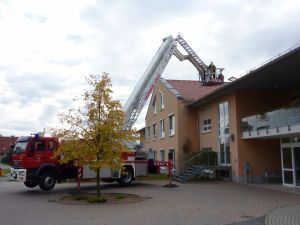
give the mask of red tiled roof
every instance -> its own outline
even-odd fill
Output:
[[[200,99],[211,93],[216,90],[225,85],[226,83],[219,84],[213,85],[202,85],[199,81],[193,80],[166,80],[169,84],[173,86],[181,95],[182,96],[184,101],[188,103],[191,103]]]

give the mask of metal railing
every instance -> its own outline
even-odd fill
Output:
[[[216,152],[211,150],[210,151],[206,150],[200,150],[202,151],[193,152],[185,155],[179,160],[177,164],[180,171],[184,170],[189,167],[193,165],[210,166],[216,166],[218,165],[219,157],[220,152]]]
[[[264,129],[268,130],[271,129],[290,126],[293,125],[300,125],[300,107],[294,107],[290,108],[283,108],[268,112],[262,114],[258,114],[251,116],[243,118],[242,119],[242,132],[246,132],[257,131]]]

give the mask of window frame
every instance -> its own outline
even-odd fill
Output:
[[[155,96],[152,102],[152,109],[154,116],[157,112],[156,101],[156,96]]]
[[[156,131],[157,127],[156,124],[157,126],[156,122],[152,124],[152,129],[153,127],[152,131],[153,139],[154,141],[157,137],[157,132]]]
[[[163,110],[164,108],[164,96],[163,92],[159,91],[159,95],[160,105],[160,110]]]
[[[159,120],[159,128],[160,134],[159,135],[161,139],[165,137],[165,124],[164,119],[160,119],[162,120]]]
[[[202,133],[206,133],[211,132],[212,128],[211,118],[208,118],[202,121]]]
[[[169,136],[174,136],[175,134],[175,129],[176,125],[175,122],[176,124],[175,118],[175,114],[173,114],[175,113],[171,114],[168,116],[169,124]]]

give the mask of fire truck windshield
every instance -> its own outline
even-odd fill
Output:
[[[25,151],[28,141],[18,141],[15,146],[14,150],[14,154],[23,154]]]

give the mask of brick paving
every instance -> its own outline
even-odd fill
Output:
[[[292,205],[300,204],[300,195],[272,190],[265,189],[257,187],[227,182],[206,182],[181,184],[176,188],[163,188],[162,185],[166,184],[166,181],[137,181],[132,186],[122,188],[116,184],[102,185],[102,191],[108,193],[113,192],[130,193],[150,198],[142,202],[126,204],[108,204],[87,206],[71,205],[62,205],[48,200],[54,200],[67,195],[67,193],[74,190],[76,184],[58,184],[53,192],[41,192],[38,188],[28,189],[21,183],[17,182],[10,182],[2,181],[0,184],[0,224],[13,225],[41,225],[71,224],[90,225],[155,225],[159,224],[168,225],[220,225],[236,223],[247,221],[242,224],[249,224],[257,220],[251,220],[265,215],[275,208]],[[95,192],[95,184],[83,184],[83,191],[88,191]],[[259,218],[258,222],[262,222]]]

